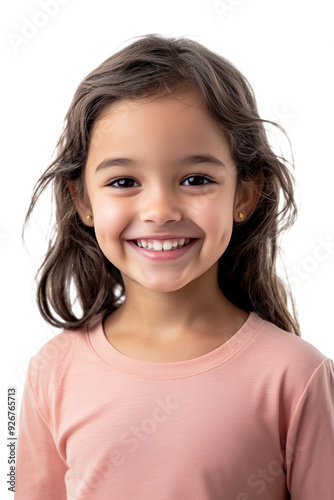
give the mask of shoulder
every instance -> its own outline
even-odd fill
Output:
[[[287,352],[286,349],[294,356],[298,356],[307,357],[308,359],[323,360],[326,356],[320,352],[317,348],[303,338],[282,329],[270,322],[264,320],[259,323],[259,332],[261,336],[261,341],[265,342],[266,339],[279,350],[279,352],[283,351]]]
[[[65,330],[57,334],[53,338],[43,345],[39,351],[30,359],[28,375],[29,375],[32,385],[41,380],[51,380],[60,376],[62,372],[82,358],[88,347],[87,334],[87,326],[84,326],[76,330]]]
[[[256,314],[256,325],[242,355],[243,369],[248,376],[251,383],[253,383],[252,390],[262,402],[266,401],[275,407],[276,415],[280,414],[281,420],[287,428],[292,416],[305,398],[310,398],[323,408],[327,404],[333,405],[333,396],[327,396],[333,391],[334,383],[334,363],[310,343],[292,333],[283,330],[269,322],[262,320]]]
[[[265,362],[282,371],[292,374],[297,378],[308,379],[320,365],[322,365],[328,358],[314,346],[302,338],[296,335],[281,329],[275,325],[267,321],[263,320],[259,322],[258,327],[253,338],[258,354]]]
[[[64,401],[70,395],[82,390],[94,375],[94,370],[100,369],[101,362],[92,349],[89,339],[89,329],[92,324],[101,323],[101,318],[97,318],[90,323],[76,330],[64,330],[46,343],[31,359],[29,365],[25,390],[33,397],[34,403],[48,425],[54,425],[54,418],[60,415],[60,410],[63,406]]]

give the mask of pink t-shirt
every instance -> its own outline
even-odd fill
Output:
[[[120,353],[105,338],[101,317],[79,331],[64,331],[49,342],[31,360],[21,407],[18,450],[16,500],[329,500],[334,500],[334,363],[305,341],[259,318],[252,312],[245,324],[228,342],[211,352],[195,359],[171,363],[156,363],[132,359]]]

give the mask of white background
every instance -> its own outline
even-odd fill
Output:
[[[299,219],[282,241],[287,271],[293,286],[303,337],[330,357],[334,359],[334,330],[331,316],[334,296],[332,283],[334,275],[333,118],[334,114],[333,95],[334,83],[333,60],[333,9],[331,0],[167,0],[125,0],[117,2],[102,0],[19,0],[2,3],[1,22],[2,77],[1,130],[0,237],[2,376],[2,406],[6,401],[6,385],[16,385],[20,399],[29,358],[56,332],[41,319],[35,303],[34,277],[38,263],[46,249],[45,240],[49,218],[50,202],[48,196],[44,197],[31,225],[27,244],[29,253],[24,249],[21,239],[21,229],[34,184],[50,162],[63,124],[63,120],[77,86],[86,75],[105,59],[138,36],[150,33],[193,38],[232,61],[245,75],[253,86],[262,117],[276,121],[286,128],[292,142],[296,171]],[[1,498],[5,498],[7,463],[6,437],[1,440]],[[1,430],[6,433],[6,410],[1,412]],[[280,141],[280,136],[275,134],[271,141]]]

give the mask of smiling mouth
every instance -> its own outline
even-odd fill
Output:
[[[148,239],[144,239],[132,240],[138,247],[155,252],[164,251],[170,251],[185,247],[192,241],[190,238],[180,238],[176,239],[172,239],[160,240]]]

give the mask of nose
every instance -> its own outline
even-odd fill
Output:
[[[151,188],[149,192],[143,193],[143,199],[141,200],[139,212],[140,214],[140,220],[144,222],[153,222],[159,225],[163,225],[167,223],[176,222],[180,221],[182,217],[181,209],[176,194],[172,189],[168,189],[156,185]]]

